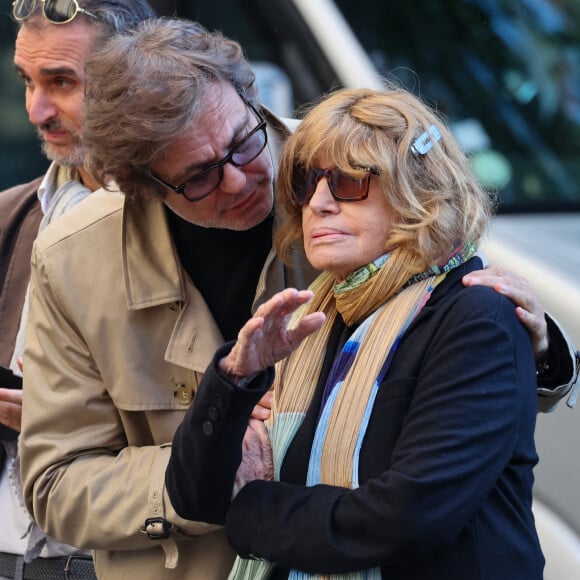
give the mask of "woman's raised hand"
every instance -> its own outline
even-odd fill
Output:
[[[305,338],[320,328],[324,322],[326,316],[321,312],[315,312],[303,317],[294,328],[289,329],[288,324],[292,315],[299,307],[307,302],[313,295],[312,291],[290,288],[278,293],[259,307],[254,315],[240,330],[236,343],[228,355],[219,361],[219,371],[236,381],[251,376],[269,367],[292,353]]]

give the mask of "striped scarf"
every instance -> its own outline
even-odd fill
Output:
[[[348,326],[360,324],[335,359],[325,384],[321,411],[311,450],[306,485],[311,486],[321,483],[353,489],[359,487],[358,472],[359,454],[379,387],[388,370],[402,336],[448,271],[460,265],[475,253],[474,245],[458,246],[445,264],[433,266],[417,274],[412,273],[415,265],[395,250],[358,270],[339,285],[326,273],[318,277],[311,286],[315,296],[294,318],[316,311],[324,311],[327,319],[320,330],[306,339],[291,356],[277,364],[272,412],[267,424],[272,446],[276,480],[280,480],[280,471],[287,450],[304,419],[317,385],[331,329],[339,312]],[[258,580],[268,578],[272,565],[267,562],[237,558],[229,577],[230,580]],[[324,576],[291,570],[289,580],[300,580],[326,578],[334,580],[381,579],[380,568],[353,573]]]

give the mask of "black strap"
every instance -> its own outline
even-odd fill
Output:
[[[23,556],[0,552],[0,576],[17,580],[97,580],[92,559],[91,557],[77,556],[50,558],[37,558],[29,563],[24,563]]]

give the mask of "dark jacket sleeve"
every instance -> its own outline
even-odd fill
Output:
[[[377,566],[400,566],[424,559],[441,546],[451,545],[482,505],[497,495],[522,503],[503,510],[518,518],[530,508],[532,467],[538,459],[532,442],[536,412],[535,369],[529,337],[515,316],[514,307],[505,298],[479,290],[462,294],[472,299],[459,299],[435,333],[420,367],[419,375],[405,380],[416,381],[415,391],[387,470],[353,490],[325,485],[308,487],[279,482],[255,481],[245,486],[232,502],[226,518],[226,532],[231,545],[240,556],[264,558],[284,568],[293,568],[313,573],[345,573]],[[502,494],[497,492],[498,482],[513,457],[527,466],[523,475],[508,480]],[[390,387],[389,376],[380,388]]]
[[[252,409],[271,386],[274,374],[273,368],[264,371],[243,387],[236,386],[217,373],[217,362],[229,352],[234,343],[229,343],[217,351],[203,378],[193,404],[188,410],[183,421],[174,436],[171,454],[165,477],[169,497],[176,512],[183,518],[217,524],[223,524],[232,493],[234,478],[242,456],[241,445]]]
[[[550,412],[556,409],[560,401],[565,397],[572,394],[579,378],[580,367],[574,346],[559,322],[546,313],[546,320],[548,329],[549,347],[546,370],[538,373],[538,410],[542,412]],[[574,407],[571,395],[568,399],[568,406]]]

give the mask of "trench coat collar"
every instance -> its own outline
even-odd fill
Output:
[[[163,202],[155,199],[125,199],[123,208],[122,251],[125,289],[128,310],[136,310],[173,302],[184,302],[186,296],[185,283],[176,250],[170,234]]]

